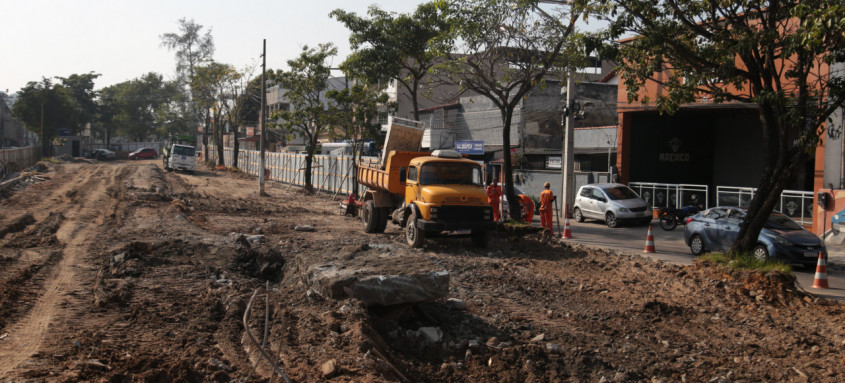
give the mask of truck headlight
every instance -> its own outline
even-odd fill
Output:
[[[430,209],[431,219],[433,220],[437,219],[438,207],[431,207]]]
[[[485,220],[491,220],[492,218],[492,209],[488,207],[484,209],[484,215],[483,213],[484,219]]]

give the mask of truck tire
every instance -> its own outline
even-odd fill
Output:
[[[407,224],[405,228],[406,240],[409,246],[413,248],[418,248],[422,247],[425,240],[425,231],[418,227],[417,222],[418,215],[415,209],[412,209],[411,214],[408,220]]]
[[[367,200],[364,205],[361,212],[361,217],[364,224],[366,233],[376,233],[378,224],[378,216],[380,215],[378,211],[374,206],[374,201],[370,200]]]
[[[375,230],[376,233],[383,233],[387,226],[388,218],[390,217],[390,213],[389,208],[385,207],[381,208],[375,208],[376,215],[377,220]]]
[[[490,231],[474,231],[471,233],[471,237],[473,245],[478,248],[487,248],[489,240],[490,235]]]

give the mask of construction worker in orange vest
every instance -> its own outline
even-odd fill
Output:
[[[540,208],[541,226],[550,230],[551,234],[554,235],[553,225],[553,216],[552,214],[553,210],[552,205],[556,198],[553,193],[550,189],[550,183],[545,181],[544,188],[545,190],[542,191],[540,195]]]
[[[502,195],[502,190],[498,183],[498,179],[493,179],[492,184],[488,184],[486,188],[486,192],[488,196],[488,202],[491,206],[493,211],[493,217],[495,222],[499,222],[500,218],[500,210],[499,208],[500,198]]]
[[[520,194],[519,196],[522,208],[522,216],[523,222],[530,223],[532,222],[535,205],[532,199],[526,195]]]

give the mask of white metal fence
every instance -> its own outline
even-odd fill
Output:
[[[692,203],[691,201],[696,200],[696,205],[702,205],[698,208],[707,208],[710,206],[709,201],[709,185],[685,184],[668,184],[660,183],[630,182],[629,185],[635,191],[652,206],[658,208],[667,207],[680,208],[688,205]]]
[[[85,150],[90,151],[96,149],[107,149],[119,152],[125,151],[126,152],[131,152],[141,148],[153,148],[160,152],[161,150],[161,142],[122,142],[120,143],[112,143],[108,145],[104,143],[87,143],[83,144]]]
[[[811,225],[813,218],[813,208],[814,192],[810,191],[806,191],[784,190],[781,194],[780,199],[775,209],[788,216],[797,222],[806,225]],[[717,204],[723,206],[729,206],[748,207],[756,191],[756,188],[717,186]]]
[[[0,149],[0,180],[4,179],[8,176],[37,163],[41,157],[41,146],[30,146],[28,147],[9,149]]]
[[[344,195],[351,193],[355,170],[352,156],[315,155],[312,164],[312,184],[315,190],[338,193]],[[305,154],[278,152],[265,152],[265,165],[269,180],[301,186],[304,186]],[[247,174],[258,176],[259,170],[260,152],[255,150],[239,150],[238,167],[241,171]],[[233,163],[233,148],[224,148],[224,164],[231,167]],[[209,156],[214,162],[216,159],[216,150],[210,145],[209,150]],[[367,190],[364,186],[359,184],[359,191]]]

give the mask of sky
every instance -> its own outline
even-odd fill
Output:
[[[137,78],[148,72],[158,72],[168,79],[174,79],[176,63],[174,52],[162,47],[160,34],[179,32],[178,19],[185,18],[203,26],[203,31],[210,29],[215,43],[214,60],[241,68],[260,65],[263,38],[267,40],[267,69],[286,68],[286,61],[298,56],[303,46],[331,42],[339,49],[331,65],[338,66],[349,53],[348,28],[327,14],[338,8],[364,15],[370,5],[376,4],[385,10],[400,13],[412,12],[423,0],[307,0],[303,1],[163,0],[128,1],[122,0],[0,0],[0,91],[17,92],[30,81],[93,72],[102,74],[95,82],[96,89]]]

